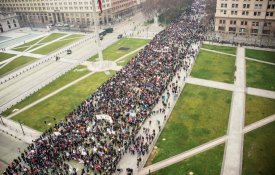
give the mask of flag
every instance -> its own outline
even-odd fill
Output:
[[[101,0],[98,0],[99,8],[102,14],[102,4]]]

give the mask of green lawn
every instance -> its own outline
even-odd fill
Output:
[[[45,43],[50,42],[63,36],[67,34],[61,33],[53,33],[47,36],[43,37],[42,37],[26,43],[21,45],[14,48],[13,49],[13,50],[22,52],[23,51],[27,49],[33,49],[40,46],[40,45],[47,44]]]
[[[88,77],[76,84],[51,97],[44,101],[21,113],[11,119],[18,121],[19,120],[28,126],[35,129],[40,131],[44,131],[45,129],[50,127],[49,125],[45,125],[43,121],[47,121],[47,123],[54,123],[53,119],[55,116],[57,123],[61,120],[84,100],[92,93],[104,82],[111,76],[115,73],[113,72],[108,76],[101,72],[102,73],[96,73]]]
[[[187,84],[178,100],[176,105],[172,112],[168,122],[167,123],[156,144],[157,148],[156,152],[151,154],[147,164],[148,165],[152,164],[170,157],[200,145],[217,138],[226,134],[227,131],[228,119],[230,108],[232,92],[221,90],[194,85]],[[167,140],[163,140],[164,137]]]
[[[233,83],[234,81],[235,61],[235,57],[216,53],[214,53],[207,51],[201,50],[199,54],[195,64],[192,71],[191,76],[199,78],[206,79],[228,83]]]
[[[117,64],[120,66],[124,66],[123,67],[127,65],[127,64],[131,59],[135,57],[135,55],[136,55],[140,52],[138,51],[136,52],[132,54],[131,54],[118,62]]]
[[[264,61],[275,63],[275,52],[269,51],[258,50],[252,49],[246,49],[246,57],[252,58]]]
[[[189,158],[183,161],[170,166],[153,173],[155,175],[187,175],[191,172],[192,172],[196,175],[219,175],[221,171],[221,168],[223,160],[224,145],[220,145],[216,147]]]
[[[125,38],[122,39],[118,41],[114,44],[103,50],[103,56],[104,60],[115,60],[121,57],[122,56],[127,54],[145,45],[149,42],[149,40],[143,39]],[[95,55],[88,60],[91,61],[96,61],[96,60],[98,57],[98,55]],[[129,48],[128,50],[117,50],[122,47]]]
[[[4,53],[0,52],[0,62],[1,62],[14,56],[16,55],[12,54]]]
[[[21,56],[17,58],[10,62],[2,68],[0,70],[0,76],[2,76],[7,73],[15,70],[20,68],[33,62],[37,60],[36,58],[24,56]]]
[[[226,53],[235,55],[236,53],[236,47],[223,46],[215,45],[203,44],[202,47],[203,48],[217,51]]]
[[[275,114],[275,100],[273,99],[249,95],[246,95],[246,108],[245,125],[249,125],[271,115]]]
[[[263,89],[275,91],[275,65],[271,65],[262,63],[254,62],[255,61],[246,60],[246,82],[248,87],[251,87]]]
[[[32,52],[32,53],[46,55],[61,48],[74,42],[80,39],[83,35],[74,34],[69,36],[68,36],[59,41],[57,41],[49,45],[43,47]]]
[[[76,68],[63,75],[49,84],[33,94],[22,101],[18,103],[12,107],[8,109],[2,113],[3,116],[7,116],[11,114],[14,109],[20,109],[34,102],[58,89],[71,82],[89,73],[90,72],[87,68],[86,70],[86,66],[77,66]]]
[[[243,167],[242,174],[245,175],[274,175],[275,169],[275,146],[274,148],[275,142],[275,122],[272,122],[272,123],[245,134],[244,139],[243,161]]]

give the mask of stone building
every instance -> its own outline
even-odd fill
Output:
[[[17,15],[14,13],[8,13],[0,12],[0,33],[8,31],[15,29],[20,28],[19,21],[18,23]]]
[[[252,36],[265,36],[274,38],[275,34],[275,0],[217,0],[217,3],[215,17],[215,31],[219,33],[228,34],[242,35],[246,35],[247,37]]]

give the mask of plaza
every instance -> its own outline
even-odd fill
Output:
[[[0,140],[1,172],[25,149],[34,150],[33,144],[35,140],[57,138],[71,145],[62,135],[65,129],[69,134],[74,124],[72,140],[82,137],[86,139],[88,133],[92,139],[85,140],[84,146],[74,148],[78,153],[66,151],[57,160],[62,160],[62,169],[53,170],[43,169],[43,171],[52,174],[63,171],[80,174],[110,174],[114,168],[113,174],[127,174],[127,168],[135,174],[242,174],[273,174],[275,151],[271,146],[274,140],[275,100],[275,50],[262,48],[216,44],[203,40],[203,32],[197,23],[201,17],[196,15],[197,22],[190,21],[183,16],[181,17],[182,23],[177,23],[165,29],[157,24],[144,25],[144,20],[141,14],[136,14],[130,23],[126,21],[114,27],[114,32],[105,36],[102,42],[103,56],[107,63],[103,67],[99,64],[94,34],[55,31],[51,32],[35,32],[25,35],[18,31],[18,37],[10,41],[7,35],[0,44],[5,50],[1,51],[0,90],[1,130]],[[89,114],[108,114],[107,119],[90,121]],[[83,159],[87,154],[91,154],[97,163],[90,165],[86,163],[87,159]],[[118,40],[117,35],[122,33],[127,37]],[[99,145],[94,145],[92,140],[97,140]],[[72,50],[72,54],[66,54],[68,49]],[[55,139],[54,144],[63,144]],[[6,149],[4,145],[13,145]],[[119,119],[118,114],[125,116]],[[103,144],[108,138],[110,142]],[[35,141],[38,146],[42,142]],[[91,146],[91,150],[87,149],[87,145]],[[53,133],[49,138],[47,133]],[[183,32],[181,28],[188,28]],[[31,38],[22,40],[26,36]],[[108,158],[101,158],[108,154]],[[110,163],[105,159],[111,159]],[[144,90],[145,95],[141,95]]]

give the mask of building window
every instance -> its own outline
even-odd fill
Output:
[[[219,20],[220,24],[225,24],[225,20],[220,20],[220,22]]]
[[[266,16],[273,16],[273,12],[266,12]]]
[[[237,15],[237,11],[231,11],[231,15]]]
[[[259,26],[259,22],[252,22],[252,26]]]
[[[257,34],[258,33],[258,29],[251,29],[251,33]]]
[[[229,27],[229,31],[232,32],[236,32],[236,27]]]
[[[270,27],[271,26],[271,22],[265,22],[264,25],[266,27]]]
[[[218,29],[220,31],[225,31],[225,27],[223,26],[219,26]]]
[[[247,25],[247,21],[241,21],[241,25]]]
[[[250,8],[250,4],[243,4],[243,8],[249,9]]]
[[[261,12],[254,12],[254,16],[260,16],[261,14]]]
[[[262,4],[255,4],[255,9],[261,9],[262,8]]]
[[[247,11],[242,11],[242,15],[248,16],[249,14],[249,12]]]
[[[234,20],[230,20],[230,24],[232,25],[236,25],[236,21]]]

